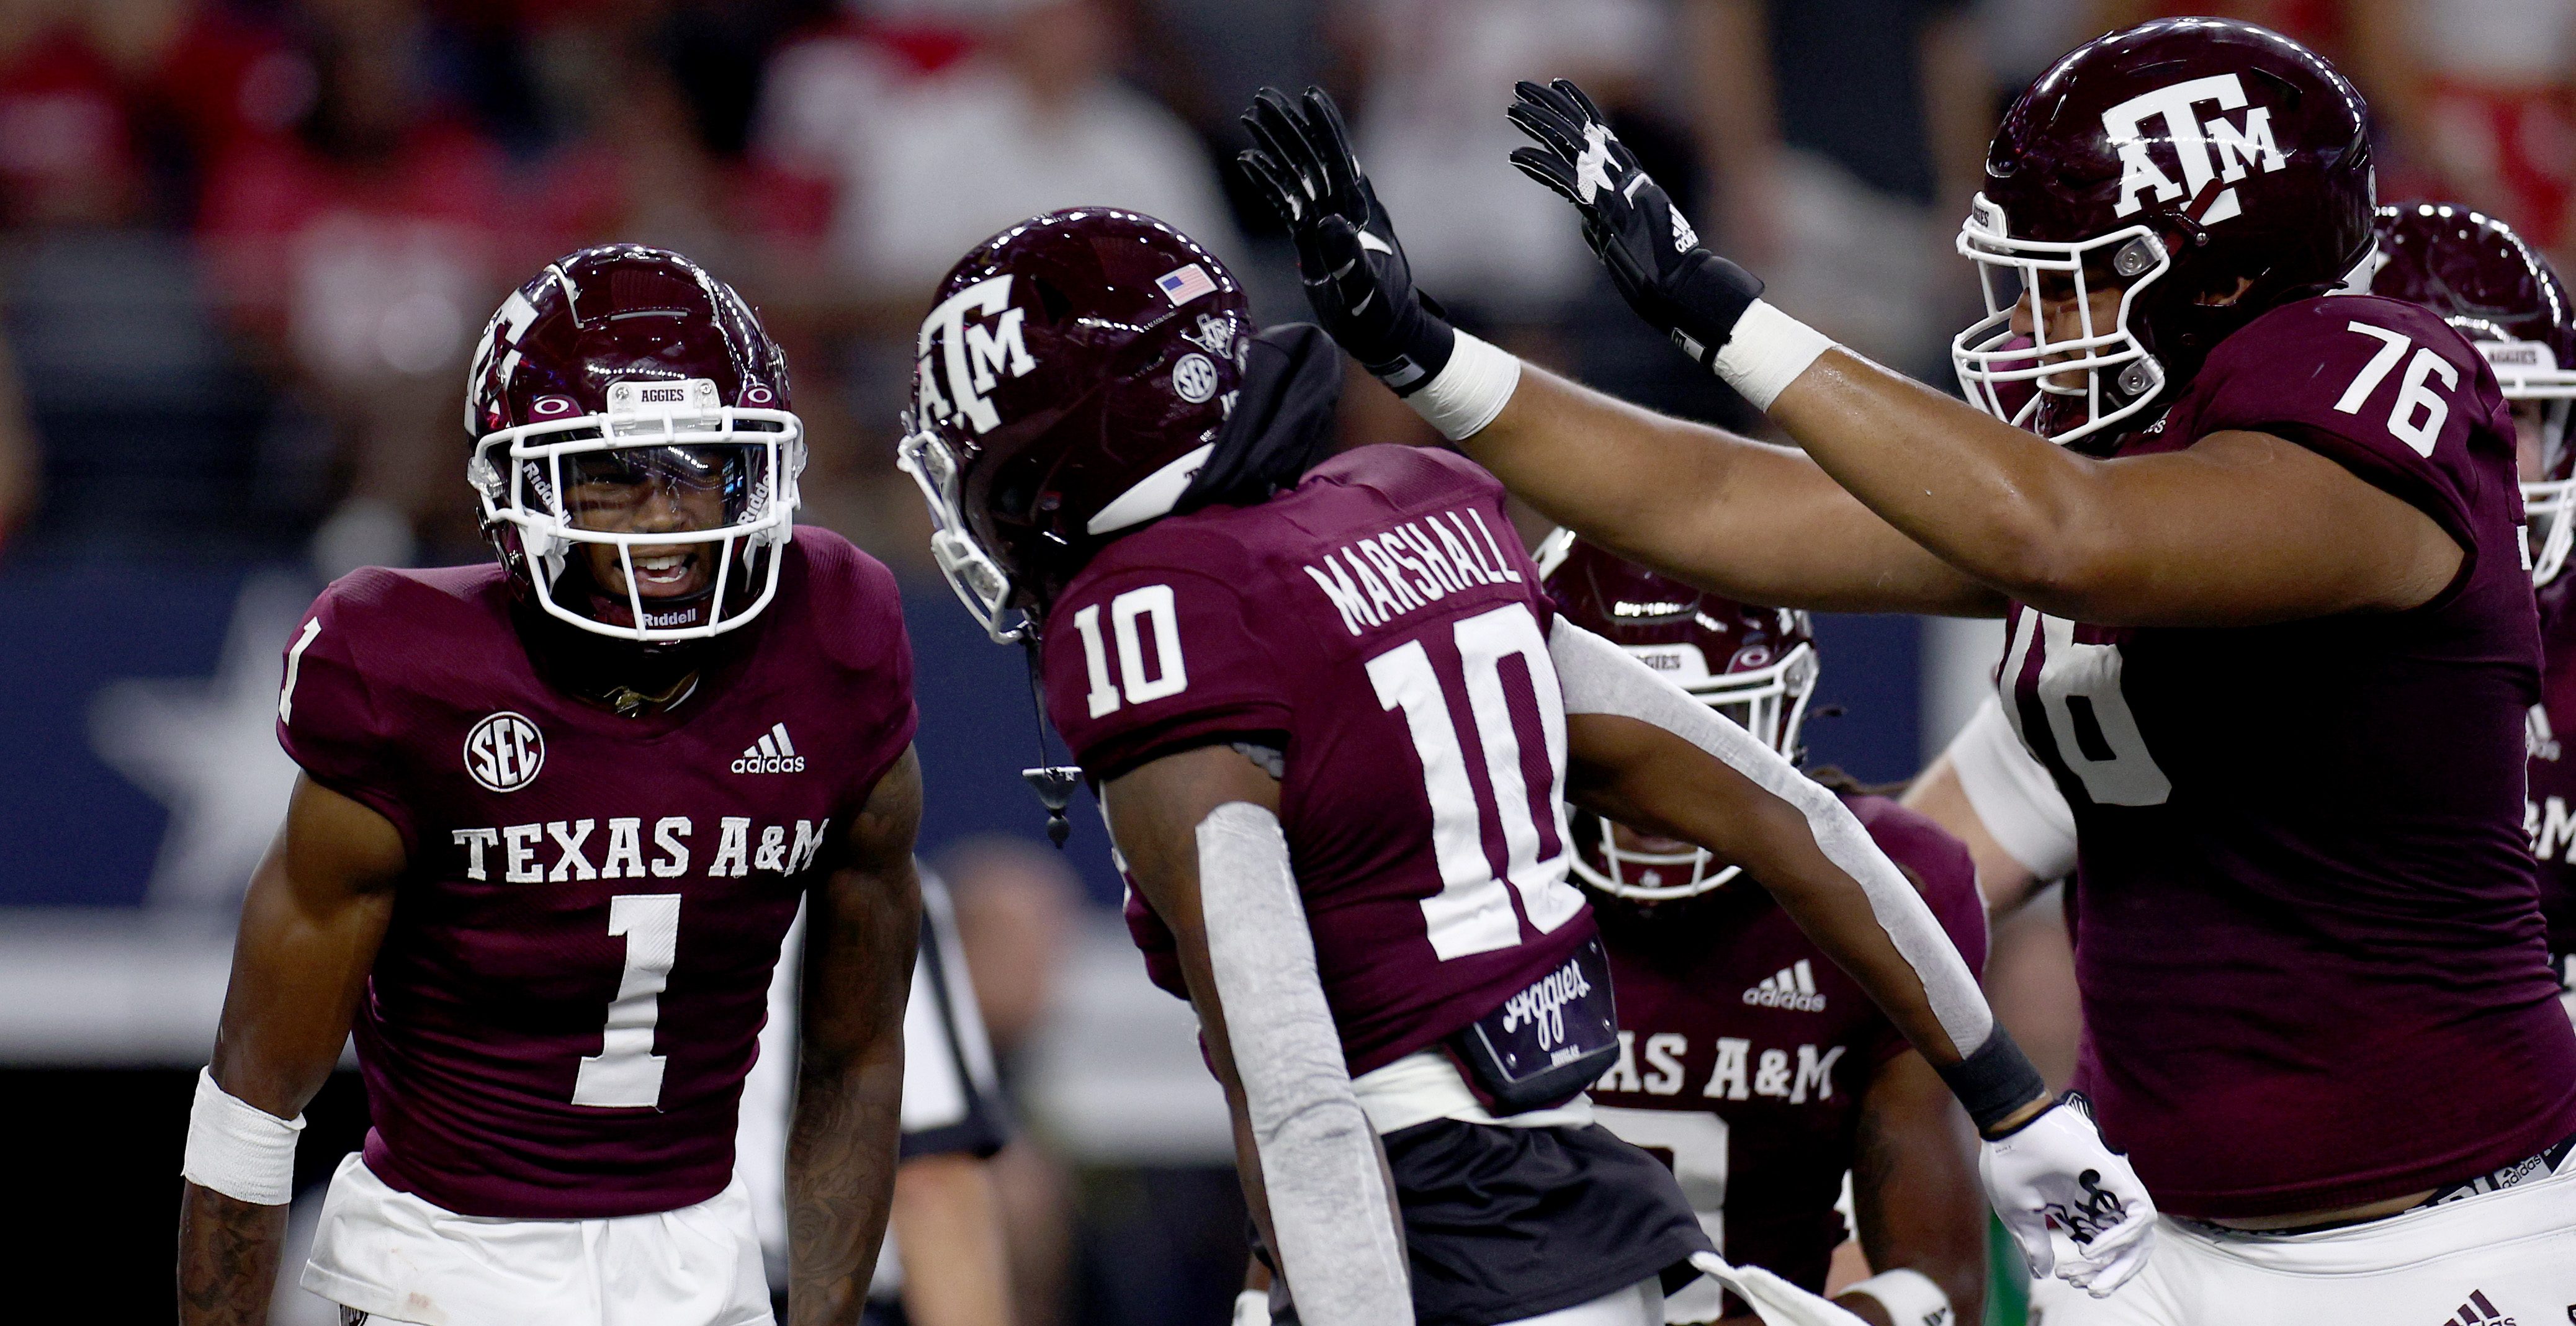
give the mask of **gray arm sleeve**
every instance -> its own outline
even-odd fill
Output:
[[[1196,828],[1201,896],[1211,960],[1237,1075],[1243,1087],[1284,1274],[1302,1320],[1315,1326],[1408,1326],[1413,1320],[1405,1251],[1398,1238],[1372,1128],[1352,1089],[1338,1033],[1323,993],[1312,943],[1280,825],[1270,811],[1232,801],[1213,810]]]
[[[1653,724],[1690,742],[1801,812],[1817,847],[1830,862],[1861,885],[1874,918],[1915,973],[1937,1020],[1963,1058],[1979,1049],[1994,1028],[1993,1016],[1975,979],[1922,898],[1836,795],[1798,772],[1785,758],[1614,644],[1560,618],[1552,626],[1550,649],[1569,714],[1608,713]]]

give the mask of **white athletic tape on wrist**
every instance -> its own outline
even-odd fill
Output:
[[[301,1115],[286,1121],[223,1092],[207,1069],[202,1068],[191,1110],[183,1161],[183,1177],[199,1186],[256,1205],[285,1205],[292,1201],[295,1147],[306,1120]]]
[[[1835,341],[1757,298],[1739,318],[1728,340],[1711,364],[1715,374],[1757,408],[1767,411],[1780,394],[1825,352],[1836,347]]]
[[[1952,1304],[1941,1287],[1924,1274],[1911,1268],[1896,1268],[1853,1284],[1844,1292],[1863,1294],[1875,1299],[1885,1308],[1894,1326],[1953,1326]]]
[[[1462,331],[1456,333],[1452,355],[1439,374],[1403,400],[1448,440],[1459,441],[1483,429],[1507,405],[1517,388],[1522,366],[1518,357]]]
[[[1821,854],[1862,886],[1875,920],[1919,979],[1931,1010],[1961,1056],[1973,1054],[1994,1032],[1994,1017],[1974,977],[1921,896],[1836,795],[1798,772],[1785,758],[1618,646],[1559,617],[1551,628],[1550,649],[1569,714],[1606,713],[1638,719],[1684,738],[1800,811]]]
[[[1195,829],[1202,905],[1213,972],[1262,1170],[1282,1272],[1307,1326],[1409,1326],[1413,1320],[1405,1249],[1399,1244],[1372,1127],[1352,1089],[1338,1033],[1320,983],[1313,944],[1279,823],[1270,811],[1231,801],[1214,809]]]

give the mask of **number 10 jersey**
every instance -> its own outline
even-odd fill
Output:
[[[1562,801],[1566,737],[1561,695],[1546,644],[1554,610],[1504,510],[1501,485],[1473,464],[1446,452],[1371,445],[1331,459],[1268,503],[1173,516],[1110,545],[1067,586],[1048,613],[1042,662],[1049,715],[1091,777],[1102,782],[1157,756],[1230,739],[1260,743],[1284,755],[1280,816],[1316,948],[1320,977],[1354,1076],[1434,1044],[1561,968],[1596,930],[1570,869]],[[1184,994],[1161,924],[1132,899],[1129,917],[1158,984]]]
[[[2006,714],[2064,792],[2078,822],[2079,878],[2070,900],[2088,1038],[2076,1085],[2093,1094],[2106,1139],[2127,1152],[2163,1210],[2191,1217],[2249,1217],[2329,1209],[2413,1193],[2517,1161],[2576,1131],[2576,1039],[2555,1002],[2522,822],[2525,709],[2536,699],[2541,643],[2524,559],[2512,420],[2473,347],[2428,311],[2389,299],[2334,296],[2282,306],[2225,340],[2157,427],[2120,443],[2122,457],[2174,451],[2220,431],[2257,430],[2303,445],[2425,512],[2467,552],[2456,581],[2417,609],[2225,628],[2101,627],[2012,607],[2000,681]]]
[[[894,582],[884,567],[828,531],[798,529],[769,609],[733,635],[690,697],[666,712],[629,719],[562,694],[539,676],[512,622],[510,584],[496,566],[417,571],[359,570],[328,588],[290,641],[279,709],[280,742],[313,781],[375,809],[401,833],[409,861],[356,1018],[355,1037],[372,1116],[364,1163],[389,1186],[465,1216],[585,1220],[673,1210],[715,1197],[730,1181],[740,1088],[755,1058],[770,977],[802,891],[836,864],[853,815],[911,740],[915,724],[909,649]]]

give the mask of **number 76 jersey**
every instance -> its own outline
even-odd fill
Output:
[[[1444,452],[1372,445],[1332,458],[1268,503],[1172,516],[1110,545],[1067,585],[1047,614],[1042,663],[1049,715],[1091,778],[1104,782],[1159,755],[1240,739],[1283,753],[1282,823],[1317,951],[1319,974],[1354,1076],[1424,1048],[1551,978],[1596,931],[1586,903],[1567,879],[1569,839],[1562,812],[1566,719],[1545,636],[1554,614],[1537,572],[1504,514],[1501,485],[1471,462]],[[1132,902],[1130,918],[1158,984],[1182,994],[1161,924]]]
[[[2223,341],[2156,430],[2122,440],[2122,457],[2174,451],[2220,431],[2256,430],[2303,445],[2428,514],[2468,554],[2455,581],[2418,609],[2238,627],[2096,627],[2012,606],[2000,681],[2006,714],[2067,796],[2078,825],[2079,883],[2070,900],[2089,1045],[2078,1074],[2112,1146],[2126,1150],[2163,1210],[2190,1217],[2247,1217],[2327,1209],[2409,1194],[2517,1161],[2576,1131],[2576,1040],[2555,1003],[2522,823],[2525,712],[2537,696],[2540,641],[2523,549],[2513,425],[2484,361],[2429,311],[2388,299],[2336,295],[2282,306]]]

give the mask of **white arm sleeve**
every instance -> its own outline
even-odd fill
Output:
[[[1354,1094],[1336,1027],[1322,991],[1314,951],[1281,827],[1270,811],[1232,801],[1213,810],[1196,828],[1201,894],[1211,961],[1237,1074],[1244,1090],[1283,1271],[1302,1321],[1318,1326],[1408,1326],[1413,1320],[1405,1251],[1399,1240],[1370,1122]]]
[[[1993,1016],[1973,976],[1921,896],[1836,795],[1798,772],[1785,758],[1611,642],[1559,618],[1553,625],[1549,647],[1569,714],[1609,713],[1648,723],[1684,738],[1800,811],[1821,854],[1862,886],[1873,916],[1919,979],[1932,1012],[1962,1057],[1983,1046],[1994,1026]]]
[[[1991,694],[1952,740],[1946,751],[1967,801],[1997,845],[2041,882],[2053,881],[2074,873],[2078,840],[2071,810],[2047,769],[2025,746],[2002,710],[1999,698]]]

